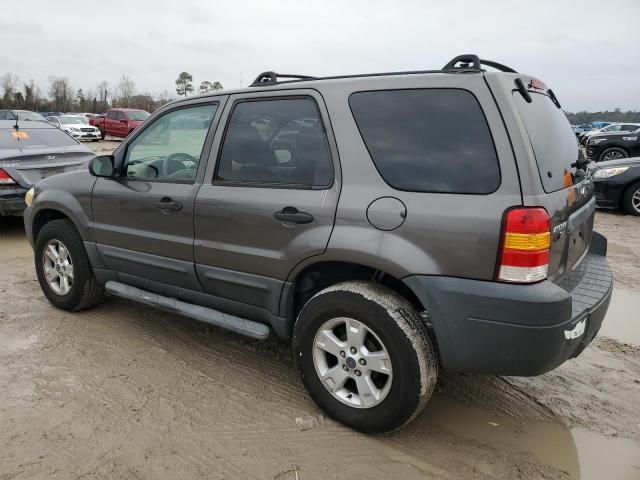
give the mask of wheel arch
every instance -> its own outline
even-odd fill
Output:
[[[306,302],[318,292],[328,287],[345,281],[366,280],[383,285],[404,297],[420,312],[424,311],[425,307],[410,287],[399,278],[385,271],[368,264],[353,262],[322,260],[307,265],[296,273],[285,286],[281,298],[280,304],[281,314],[286,318],[290,319],[292,329],[299,312]]]

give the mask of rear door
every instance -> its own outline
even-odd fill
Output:
[[[168,110],[147,125],[124,145],[121,176],[115,179],[100,178],[96,181],[92,196],[95,238],[102,258],[107,267],[122,274],[193,290],[201,290],[193,264],[193,212],[194,200],[201,183],[211,139],[210,129],[216,117],[219,100],[187,104],[182,104]]]
[[[209,294],[278,312],[278,302],[282,285],[296,264],[309,257],[321,254],[326,248],[333,226],[339,191],[339,180],[336,175],[335,146],[327,128],[329,124],[322,98],[316,91],[298,90],[236,95],[231,98],[223,119],[225,126],[216,138],[217,151],[213,149],[205,181],[197,197],[195,209],[195,261],[200,280]]]
[[[537,172],[544,192],[540,195],[532,196],[525,195],[525,205],[533,204],[545,207],[551,217],[552,239],[549,269],[549,279],[558,280],[567,272],[575,269],[587,252],[591,241],[595,209],[595,201],[593,185],[590,177],[581,175],[577,163],[582,155],[577,144],[569,123],[563,111],[548,93],[545,86],[528,91],[532,100],[529,104],[518,91],[512,92],[512,97],[524,126],[537,168]]]

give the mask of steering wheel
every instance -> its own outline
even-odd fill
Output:
[[[162,171],[163,178],[166,178],[175,173],[186,168],[187,168],[183,161],[191,161],[197,164],[197,159],[191,155],[183,152],[178,152],[169,155],[163,160],[161,169]]]

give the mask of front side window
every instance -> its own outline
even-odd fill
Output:
[[[501,182],[498,160],[489,127],[479,104],[474,95],[463,89],[415,89],[360,92],[350,95],[349,103],[356,123],[372,159],[381,176],[390,186],[399,190],[419,192],[485,194],[495,191]]]
[[[310,98],[274,99],[273,100],[247,101],[237,104],[233,110],[228,125],[218,164],[216,181],[249,184],[262,184],[281,185],[296,188],[328,187],[332,180],[331,158],[324,129],[316,103]]]
[[[117,113],[119,112],[114,111],[111,111],[107,112],[107,117],[105,118],[111,119],[113,120],[117,118]]]
[[[217,104],[208,104],[175,110],[164,115],[156,120],[129,144],[125,159],[124,170],[126,177],[148,181],[160,180],[182,182],[193,182],[200,162],[205,140],[217,109]]]

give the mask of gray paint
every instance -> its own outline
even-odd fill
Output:
[[[392,197],[383,197],[375,200],[368,206],[366,213],[367,218],[369,222],[374,228],[385,231],[394,230],[404,223],[407,213],[406,207],[399,199]]]
[[[590,199],[588,185],[580,185],[551,194],[543,192],[530,143],[514,106],[511,93],[515,74],[452,74],[435,73],[392,76],[364,77],[298,82],[193,98],[173,103],[156,112],[114,152],[116,165],[121,165],[128,143],[164,113],[180,106],[220,101],[194,184],[177,184],[121,179],[92,179],[87,173],[54,177],[39,183],[37,199],[24,218],[28,226],[42,208],[55,208],[72,218],[86,242],[95,242],[99,257],[89,255],[101,279],[116,278],[123,283],[272,325],[280,335],[287,335],[290,319],[281,318],[289,311],[295,279],[303,269],[318,262],[335,261],[362,264],[400,278],[465,277],[498,287],[514,288],[489,282],[493,278],[504,210],[519,205],[542,205],[552,214],[554,225],[566,220]],[[462,88],[474,94],[486,115],[500,163],[501,183],[494,193],[483,195],[402,192],[392,188],[381,179],[362,141],[348,105],[349,94],[358,91],[402,88]],[[234,102],[249,98],[310,95],[318,104],[326,130],[335,172],[332,187],[322,190],[255,188],[215,184],[212,179],[225,125]],[[272,214],[290,205],[315,217],[312,223],[293,226],[276,221]],[[559,280],[571,255],[568,236],[554,242],[554,280]],[[165,215],[154,206],[165,195],[183,203],[183,210]],[[392,217],[401,214],[400,204],[406,209],[406,218],[396,226]],[[592,218],[586,220],[575,230],[590,231]]]

